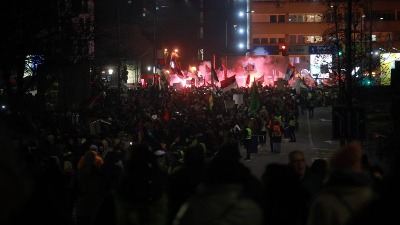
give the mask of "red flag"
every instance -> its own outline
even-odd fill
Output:
[[[246,86],[249,86],[250,84],[250,74],[248,74],[246,80]]]
[[[221,82],[221,88],[223,92],[225,92],[233,88],[237,87],[237,82],[235,77],[236,75],[233,76],[228,78],[222,81]]]
[[[261,77],[256,80],[258,83],[262,85],[264,82],[264,73]]]
[[[168,110],[165,110],[165,112],[163,118],[165,121],[169,121],[170,119],[170,115]]]

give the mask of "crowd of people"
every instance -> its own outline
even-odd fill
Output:
[[[202,87],[178,90],[173,89],[161,90],[153,86],[120,92],[110,89],[101,90],[102,97],[79,112],[68,112],[64,114],[46,113],[36,114],[31,111],[2,114],[1,144],[5,150],[0,160],[2,183],[0,223],[9,225],[29,223],[72,225],[111,224],[151,224],[158,225],[211,224],[289,224],[293,225],[348,224],[384,220],[394,216],[394,212],[399,206],[398,183],[383,174],[378,168],[368,165],[362,153],[361,145],[351,143],[334,153],[330,161],[318,160],[308,167],[302,151],[294,151],[289,154],[287,164],[268,164],[260,181],[239,159],[251,160],[251,153],[257,152],[260,145],[275,153],[280,153],[280,143],[284,136],[296,143],[297,118],[307,114],[312,118],[312,110],[329,102],[333,98],[320,91],[307,91],[296,93],[289,89],[279,90],[273,87],[259,87],[259,107],[255,113],[249,113],[251,96],[250,88],[239,88],[224,92],[219,89]],[[231,104],[234,95],[244,96],[242,104]],[[239,154],[242,147],[246,149],[246,157]]]

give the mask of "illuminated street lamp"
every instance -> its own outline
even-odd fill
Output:
[[[108,70],[108,74],[111,75],[113,74],[113,69],[111,68],[109,69]]]

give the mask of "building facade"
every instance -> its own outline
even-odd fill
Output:
[[[283,0],[279,1],[265,0],[252,0],[251,5],[251,42],[249,51],[251,55],[256,56],[273,57],[275,62],[294,65],[299,73],[309,73],[315,78],[324,78],[345,68],[344,62],[340,67],[341,57],[345,57],[346,42],[352,44],[353,53],[352,58],[355,72],[361,75],[378,74],[384,76],[378,63],[374,66],[383,53],[394,55],[400,51],[400,1],[392,0],[366,0],[352,1],[351,38],[346,37],[348,5],[348,1],[332,0]]]

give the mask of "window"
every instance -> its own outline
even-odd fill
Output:
[[[264,43],[268,43],[268,38],[261,38],[261,43],[266,44]]]
[[[323,18],[322,14],[316,14],[315,17],[315,22],[322,22],[322,18]]]
[[[322,22],[323,18],[323,15],[321,14],[310,14],[298,15],[293,14],[289,15],[289,22],[300,22],[298,23],[305,22]]]
[[[290,35],[290,36],[289,40],[290,38],[289,43],[297,43],[297,36],[295,35]]]
[[[322,36],[305,36],[305,43],[322,43]]]
[[[277,44],[278,43],[278,39],[276,38],[270,38],[270,43],[273,44]]]
[[[272,23],[276,23],[277,21],[277,15],[270,15],[270,22]]]
[[[253,39],[253,44],[260,44],[260,39],[258,38],[253,38],[252,41]]]
[[[398,11],[396,11],[396,20],[400,20],[400,10]]]
[[[303,44],[305,43],[305,36],[301,35],[298,35],[298,43]]]
[[[371,41],[376,42],[377,40],[377,36],[376,35],[372,35],[371,40]]]
[[[287,22],[286,21],[286,19],[285,15],[278,15],[278,22],[283,23]]]
[[[285,43],[285,38],[278,38],[278,43]]]

